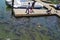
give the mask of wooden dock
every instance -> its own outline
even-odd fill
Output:
[[[60,10],[56,10],[52,7],[50,6],[48,6],[52,4],[48,4],[41,1],[38,1],[46,7],[46,8],[51,9],[52,8],[51,13],[49,14],[46,13],[47,10],[45,9],[33,9],[34,11],[34,13],[28,13],[30,14],[25,13],[26,9],[13,9],[14,13],[16,17],[19,16],[17,17],[29,16],[35,16],[48,15],[58,15],[60,18]],[[57,11],[57,12],[56,13],[56,11]]]
[[[40,9],[33,9],[34,11],[34,13],[28,13],[30,14],[25,13],[26,9],[13,9],[14,11],[15,16],[18,17],[24,17],[28,16],[26,17],[31,16],[41,16],[45,15],[43,16],[48,15],[52,15],[56,14],[56,15],[60,16],[60,11],[57,11],[57,14],[56,11],[54,12],[52,12],[49,14],[46,13],[47,10],[43,9],[38,10]]]

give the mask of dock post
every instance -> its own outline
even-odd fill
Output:
[[[13,9],[14,7],[13,8],[14,4],[14,0],[12,0],[12,12],[11,16],[15,14],[14,13]]]

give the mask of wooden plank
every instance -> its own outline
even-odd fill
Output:
[[[33,9],[34,11],[34,13],[28,13],[30,14],[25,13],[26,9],[13,9],[14,11],[14,13],[16,17],[19,16],[21,17],[26,16],[36,16],[47,15],[51,15],[55,14],[59,16],[60,16],[60,11],[57,11],[57,14],[56,12],[52,12],[51,10],[51,14],[47,14],[46,11],[48,10],[42,9],[38,10],[40,9]]]
[[[43,9],[39,9],[41,10],[37,9],[33,9],[34,11],[34,13],[28,13],[30,14],[25,13],[26,9],[14,9],[14,12],[15,16],[36,16],[43,15],[47,15],[46,11],[48,10]]]

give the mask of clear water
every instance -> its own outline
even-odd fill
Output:
[[[4,15],[5,13],[6,8],[5,1],[4,0],[0,0],[0,17]]]
[[[11,10],[5,10],[6,8],[5,8],[5,2],[4,2],[5,0],[0,0],[0,10],[1,10],[0,14],[2,14],[3,16],[0,15],[1,17],[0,17],[0,26],[2,25],[4,29],[10,30],[10,32],[9,33],[12,32],[12,33],[15,33],[16,32],[16,30],[25,29],[27,30],[27,32],[30,30],[30,28],[33,28],[33,29],[31,29],[31,32],[34,29],[35,31],[37,31],[37,32],[41,32],[41,30],[45,30],[49,32],[43,32],[47,34],[45,36],[47,35],[52,38],[52,39],[49,40],[60,40],[60,18],[57,17],[55,16],[44,16],[44,17],[22,17],[22,18],[15,18],[15,17],[11,17]],[[40,29],[37,29],[40,25],[42,29],[40,30]],[[0,37],[3,37],[3,36],[1,36],[1,34],[2,32],[0,31]],[[6,37],[6,35],[11,36],[7,34],[4,35]],[[1,30],[1,27],[0,27],[0,30]],[[26,34],[23,32],[23,34]],[[5,11],[6,11],[6,14]],[[39,34],[42,35],[42,34]],[[2,7],[3,7],[3,8]],[[4,17],[3,17],[4,16]],[[4,26],[3,26],[4,25]],[[35,28],[35,29],[34,28]],[[48,30],[47,30],[48,29]],[[39,30],[39,31],[38,30]],[[22,31],[21,31],[22,32]],[[29,33],[30,34],[30,33]],[[48,34],[49,34],[49,35]]]

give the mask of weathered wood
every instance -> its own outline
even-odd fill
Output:
[[[60,16],[60,11],[58,11],[56,12],[57,11],[52,12],[52,10],[50,14],[48,14],[46,11],[48,10],[40,9],[42,10],[34,9],[33,8],[34,12],[35,13],[28,13],[30,14],[25,13],[26,9],[13,9],[14,11],[14,13],[16,17],[19,16],[21,17],[25,16],[29,17],[27,16],[38,16],[47,15],[52,15],[56,14],[56,15]]]
[[[57,9],[57,11],[53,8],[54,7],[48,6],[52,4],[48,4],[40,1],[38,1],[46,7],[46,8],[51,9],[52,8],[51,13],[50,14],[46,14],[48,13],[46,11],[48,10],[42,9],[33,9],[34,11],[34,13],[28,13],[30,14],[25,13],[26,9],[13,9],[14,11],[15,16],[23,16],[21,17],[26,16],[36,16],[47,15],[52,15],[56,14],[56,15],[60,16],[60,10],[58,11]]]

